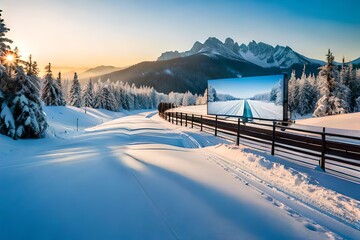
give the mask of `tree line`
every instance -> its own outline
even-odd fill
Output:
[[[318,75],[311,74],[307,75],[305,73],[305,65],[301,78],[296,78],[294,70],[289,81],[289,107],[293,114],[304,115],[312,114],[315,117],[319,117],[329,115],[348,113],[360,111],[360,78],[359,71],[353,68],[352,64],[346,65],[344,58],[341,66],[336,65],[334,62],[334,57],[331,51],[329,50],[326,56],[326,64],[320,67]]]
[[[27,61],[22,60],[17,48],[11,49],[10,45],[13,41],[5,37],[10,29],[6,27],[0,11],[0,133],[16,139],[21,138],[38,138],[43,137],[48,126],[43,106],[63,106],[68,105],[76,107],[101,108],[113,111],[140,109],[150,109],[157,108],[159,102],[172,102],[176,105],[183,105],[206,104],[205,97],[194,95],[190,92],[182,93],[178,93],[172,92],[168,94],[159,93],[151,87],[144,86],[136,87],[134,84],[130,86],[128,83],[118,82],[113,83],[109,81],[104,82],[100,81],[94,82],[90,79],[83,89],[83,91],[76,72],[72,81],[70,90],[64,92],[64,87],[60,72],[55,79],[52,71],[52,67],[50,63],[45,67],[45,77],[39,78],[39,68],[37,63],[30,55]]]

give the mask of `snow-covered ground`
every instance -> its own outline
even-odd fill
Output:
[[[342,239],[357,239],[360,233],[360,186],[316,170],[299,166],[288,161],[246,148],[239,148],[223,140],[196,130],[170,124],[157,116],[155,112],[130,112],[126,114],[92,109],[85,115],[81,109],[65,107],[55,107],[46,109],[50,125],[47,138],[38,140],[14,140],[0,135],[0,239]],[[79,118],[79,131],[76,131],[76,118]]]
[[[356,113],[352,113],[339,115],[326,116],[326,117],[311,118],[298,120],[295,123],[304,125],[322,127],[338,129],[349,130],[349,132],[354,131],[359,131],[359,135],[357,136],[360,136],[360,112]]]

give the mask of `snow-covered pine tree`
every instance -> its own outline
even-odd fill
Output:
[[[61,106],[65,106],[66,104],[65,98],[63,93],[62,86],[61,71],[60,73],[59,71],[58,76],[56,80],[56,85],[58,86],[56,86],[58,93],[58,97],[60,105]]]
[[[297,111],[298,107],[298,105],[299,85],[297,79],[296,80],[295,70],[293,70],[288,84],[288,93],[289,105],[290,111],[294,112]]]
[[[203,105],[207,104],[208,95],[208,91],[209,90],[205,89],[203,97],[202,104]]]
[[[61,84],[62,80],[61,73],[60,71],[58,74],[57,80],[56,78],[56,82],[60,88],[61,90],[62,88],[62,82]]]
[[[207,102],[207,87],[204,92],[204,95],[201,95],[197,96],[196,101],[196,105],[205,105]]]
[[[270,92],[270,101],[275,103],[277,105],[282,105],[283,103],[283,96],[282,87],[283,83],[280,79],[273,87]]]
[[[83,94],[83,101],[84,107],[93,107],[94,99],[94,90],[91,78],[90,79],[87,84]]]
[[[100,91],[97,95],[96,103],[95,108],[100,108],[113,111],[117,111],[117,104],[114,96],[113,93],[109,90],[108,86],[104,85],[100,90]]]
[[[2,17],[2,11],[0,8],[0,56],[3,56],[7,50],[11,50],[10,49],[9,43],[10,45],[13,41],[9,39],[5,36],[8,31],[10,31],[10,29],[6,27],[5,22],[4,24],[4,20]]]
[[[334,59],[333,55],[329,49],[327,56],[327,64],[319,68],[320,70],[318,76],[320,99],[317,101],[313,115],[313,116],[317,117],[329,115],[340,114],[348,112],[348,103],[343,99],[341,99],[334,94],[336,89],[338,86],[337,81],[339,74],[336,68],[333,63]]]
[[[149,92],[148,93],[150,100],[152,104],[150,108],[155,109],[153,108],[157,108],[158,104],[156,96],[156,92],[154,88],[152,87],[148,90]]]
[[[209,85],[208,100],[207,98],[208,102],[213,102],[218,101],[217,93],[215,89],[216,88],[214,88],[210,85]]]
[[[41,97],[43,101],[46,106],[64,106],[65,102],[62,95],[62,91],[58,85],[53,77],[51,68],[51,64],[50,63],[45,67],[46,73],[46,74],[44,78],[43,87]]]
[[[184,94],[184,95],[182,103],[182,106],[187,106],[191,105],[190,102],[191,100],[190,99],[192,94],[188,91]]]
[[[69,98],[69,105],[74,106],[80,108],[82,104],[81,93],[81,88],[80,83],[78,79],[77,73],[75,71],[74,75],[74,79],[73,79],[70,91]]]
[[[15,139],[20,138],[39,138],[43,136],[46,129],[48,125],[47,124],[45,114],[42,108],[42,105],[40,97],[40,90],[38,86],[40,86],[40,80],[36,76],[32,75],[29,76],[24,73],[22,67],[18,67],[16,71],[15,80],[17,86],[16,88],[17,90],[13,98],[12,103],[11,110],[13,113],[16,128],[14,136],[11,136]]]
[[[5,26],[4,20],[2,17],[2,11],[0,8],[0,133],[10,136],[15,136],[15,122],[11,111],[8,106],[8,95],[12,89],[9,89],[10,80],[8,75],[8,71],[6,67],[1,64],[6,64],[6,63],[3,57],[5,56],[6,52],[10,50],[10,45],[13,41],[7,38],[6,39],[6,34],[10,29]]]
[[[129,109],[127,96],[124,84],[121,80],[118,86],[118,100],[120,108],[128,110]]]
[[[9,88],[10,82],[7,73],[7,69],[2,65],[0,63],[0,133],[11,137],[15,136],[15,129],[16,131],[15,123],[12,112],[9,108],[8,97],[11,92],[12,89]]]
[[[312,112],[314,110],[312,104],[314,100],[313,99],[312,88],[307,78],[306,77],[302,77],[300,84],[299,93],[299,103],[297,111],[302,116]]]
[[[348,81],[348,86],[351,92],[350,103],[351,110],[352,108],[353,110],[356,106],[356,100],[359,96],[360,98],[360,79],[358,76],[357,78],[356,69],[354,69],[352,64],[351,63],[348,67],[347,71]]]

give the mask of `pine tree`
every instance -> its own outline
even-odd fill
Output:
[[[42,109],[42,106],[40,98],[40,91],[37,87],[41,81],[33,76],[27,76],[23,71],[22,67],[18,67],[16,71],[16,78],[15,80],[18,85],[17,89],[18,89],[13,99],[11,109],[13,113],[16,128],[14,136],[11,136],[15,139],[20,138],[39,138],[43,136],[46,129],[47,125],[45,114]]]
[[[299,99],[298,101],[299,89],[299,85],[295,75],[295,71],[293,69],[288,85],[288,91],[289,107],[292,112],[293,112],[297,111],[298,107]]]
[[[65,98],[63,93],[62,86],[61,71],[60,73],[59,71],[58,76],[56,80],[56,86],[57,84],[56,88],[58,97],[58,99],[60,106],[65,106],[66,104]]]
[[[210,85],[209,85],[208,100],[208,102],[214,102],[218,101],[217,93],[215,89],[216,88],[214,88]]]
[[[57,83],[60,88],[61,89],[62,89],[62,85],[61,80],[62,82],[61,73],[60,71],[58,74],[58,76],[56,80]]]
[[[10,46],[7,44],[11,44],[13,41],[7,38],[6,37],[6,33],[11,30],[10,29],[6,27],[5,22],[4,24],[4,20],[2,17],[2,11],[0,8],[0,56],[3,56],[7,50],[10,50]],[[1,63],[2,65],[2,62]]]
[[[69,100],[69,105],[74,106],[80,108],[82,104],[81,93],[81,88],[76,71],[74,74],[74,78],[71,86]]]
[[[339,79],[339,74],[334,65],[333,66],[334,57],[329,49],[327,56],[327,64],[319,68],[320,70],[318,77],[320,98],[317,102],[313,115],[316,117],[328,115],[340,114],[349,112],[348,106],[350,106],[346,100],[342,99],[335,95],[337,91],[340,87],[338,77]]]
[[[51,68],[51,64],[50,63],[45,67],[46,73],[44,80],[41,98],[46,106],[64,106],[65,104],[64,98],[63,98],[61,89],[56,82],[53,77]]]
[[[84,107],[93,107],[94,99],[94,91],[92,82],[91,77],[89,81],[87,84],[83,94],[83,101]]]
[[[352,108],[353,110],[356,106],[356,100],[359,96],[360,98],[360,80],[357,76],[356,73],[356,69],[354,69],[352,64],[350,64],[347,70],[348,82],[348,86],[351,92],[350,103],[351,110]]]
[[[117,111],[117,106],[115,98],[113,94],[109,89],[108,86],[103,86],[97,96],[95,108],[100,108],[113,111]]]
[[[299,91],[299,100],[298,113],[302,115],[305,115],[312,112],[314,110],[312,105],[313,101],[312,88],[307,78],[305,77],[305,78],[300,80],[302,81],[301,83]]]

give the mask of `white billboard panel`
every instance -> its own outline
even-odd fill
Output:
[[[287,83],[285,75],[275,75],[251,77],[237,78],[222,79],[208,80],[208,103],[207,110],[209,115],[217,115],[239,117],[251,119],[282,120],[287,120]]]

